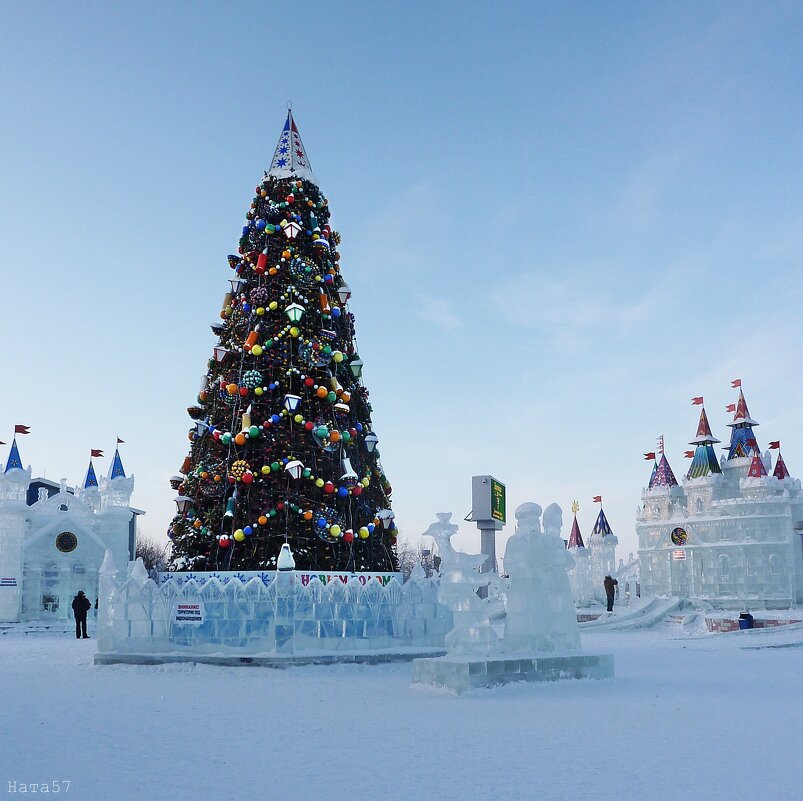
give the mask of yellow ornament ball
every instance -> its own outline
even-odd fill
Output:
[[[334,351],[332,355],[335,362],[338,363],[342,362],[344,358],[344,354],[342,352],[338,351]]]
[[[320,478],[316,478],[315,483],[316,487],[321,488],[323,487],[325,482]]]
[[[255,395],[260,396],[263,394],[263,389],[260,387],[256,387],[254,390]]]
[[[277,301],[271,301],[268,308],[272,311],[274,311],[278,308],[278,304]]]
[[[234,537],[235,541],[240,542],[244,540],[246,535],[242,529],[239,529],[234,532]]]
[[[335,537],[339,537],[343,531],[339,525],[332,525],[329,531],[331,536]]]
[[[270,474],[271,470],[270,465],[263,465],[260,472],[264,475],[266,475]]]
[[[300,331],[297,327],[293,326],[294,327],[291,327],[289,332],[291,336],[292,337],[296,338],[300,335]]]
[[[300,414],[296,414],[293,419],[296,423],[300,424],[304,422],[304,417]]]
[[[255,356],[259,356],[263,354],[263,348],[260,344],[256,344],[252,346],[251,350],[251,354]]]
[[[258,307],[256,310],[256,314],[259,316],[263,316],[265,313],[265,308],[263,307]]]
[[[361,480],[362,487],[368,487],[370,483],[370,477],[366,477]]]
[[[360,539],[366,539],[369,537],[370,533],[367,527],[361,527],[358,532],[358,535]]]

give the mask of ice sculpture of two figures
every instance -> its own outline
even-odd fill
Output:
[[[509,653],[532,652],[562,652],[579,650],[581,646],[574,602],[567,572],[575,563],[561,538],[562,512],[558,504],[551,504],[543,513],[543,533],[541,529],[541,507],[535,503],[524,503],[516,509],[517,528],[507,543],[504,560],[504,566],[510,578],[508,593],[504,640],[504,650]]]
[[[516,509],[517,526],[507,545],[504,562],[510,580],[503,642],[499,642],[490,620],[498,608],[494,599],[480,599],[476,592],[479,587],[499,579],[495,575],[479,574],[477,569],[486,556],[456,552],[450,541],[459,528],[450,521],[451,513],[439,513],[438,520],[424,533],[435,538],[441,560],[439,601],[454,612],[454,629],[446,636],[445,644],[450,654],[469,654],[553,652],[577,651],[581,647],[574,603],[567,573],[574,561],[561,538],[562,512],[558,504],[549,505],[543,515],[544,532],[541,528],[542,507],[534,503],[524,503]]]
[[[450,654],[466,654],[487,655],[496,648],[498,637],[491,625],[489,617],[501,607],[495,598],[481,599],[477,594],[477,589],[499,580],[495,574],[480,574],[477,569],[487,558],[482,554],[469,554],[456,551],[451,543],[451,538],[458,530],[458,526],[450,522],[451,513],[437,513],[438,522],[431,524],[425,535],[430,536],[435,540],[441,561],[440,579],[438,596],[439,602],[453,611],[454,627],[445,637],[445,645]]]

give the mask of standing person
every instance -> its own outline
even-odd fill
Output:
[[[86,596],[83,590],[80,590],[72,601],[72,605],[76,626],[76,638],[88,638],[87,629],[87,612],[92,606],[91,602]]]
[[[618,584],[617,580],[612,578],[610,575],[606,575],[603,582],[607,599],[607,612],[613,612],[615,588]]]

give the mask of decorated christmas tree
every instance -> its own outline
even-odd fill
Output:
[[[363,363],[356,349],[354,319],[347,304],[351,293],[340,272],[339,234],[330,228],[328,202],[319,189],[290,111],[269,169],[256,189],[240,237],[238,254],[227,257],[233,273],[218,322],[211,327],[218,338],[196,404],[187,409],[194,422],[189,434],[192,446],[179,475],[172,478],[178,511],[170,527],[174,570],[273,570],[283,542],[290,545],[298,570],[396,571],[396,530],[390,505],[391,488],[380,464],[367,390],[361,380]]]

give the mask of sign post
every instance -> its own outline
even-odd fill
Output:
[[[476,523],[481,535],[481,552],[487,557],[480,569],[480,573],[497,572],[496,548],[495,539],[496,532],[501,530],[506,521],[506,486],[490,475],[472,476],[472,508],[470,520]]]

